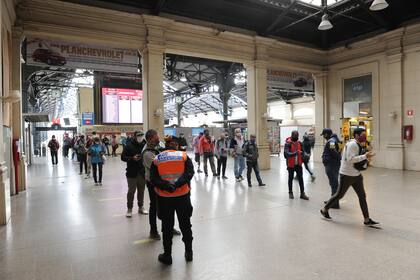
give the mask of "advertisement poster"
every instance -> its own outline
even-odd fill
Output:
[[[94,113],[89,112],[86,112],[82,113],[82,125],[94,125]]]
[[[273,70],[267,69],[267,86],[274,88],[289,89],[309,91],[314,91],[314,81],[311,73],[301,72],[290,72],[279,70]]]
[[[102,119],[103,123],[116,124],[142,123],[143,119],[143,112],[142,104],[143,92],[142,90],[134,89],[108,88],[102,88]]]
[[[70,42],[48,40],[39,38],[27,38],[27,48],[26,61],[28,65],[43,66],[56,66],[77,69],[87,69],[101,71],[124,73],[129,73],[138,74],[139,59],[137,50],[133,49],[127,49],[115,48],[103,46],[89,45]]]

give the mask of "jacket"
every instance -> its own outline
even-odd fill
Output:
[[[151,166],[155,157],[160,153],[154,145],[148,145],[146,144],[143,150],[142,155],[142,159],[143,165],[145,169],[145,178],[146,182],[150,183],[150,172]]]
[[[93,164],[104,163],[103,157],[102,157],[105,153],[105,148],[103,144],[95,144],[90,147],[88,152],[90,156],[91,162]]]
[[[151,184],[154,186],[157,195],[165,197],[177,197],[189,194],[190,190],[190,182],[194,175],[194,167],[192,162],[187,155],[186,152],[181,151],[167,150],[156,156],[151,166],[150,173]]]
[[[243,154],[246,159],[247,162],[251,162],[254,163],[258,161],[259,154],[258,149],[258,148],[255,142],[253,144],[251,141],[247,141],[244,145],[243,150]]]
[[[193,143],[194,153],[200,153],[200,141],[201,137],[199,135],[195,137],[194,136]]]
[[[140,143],[138,143],[134,138],[129,140],[123,148],[123,151],[121,155],[121,160],[127,163],[126,173],[126,177],[130,178],[134,178],[138,175],[144,176],[144,167],[143,163],[141,159],[141,156],[143,149],[146,144],[146,141],[144,140]],[[140,158],[137,162],[132,158],[137,154]]]
[[[322,161],[325,167],[326,166],[332,166],[339,167],[341,163],[341,155],[340,151],[339,142],[340,142],[337,135],[333,134],[331,138],[325,144],[322,156]]]
[[[228,148],[229,150],[228,140],[224,139],[225,140],[220,139],[216,141],[215,153],[217,157],[218,156],[227,157],[228,155]]]
[[[242,138],[241,140],[237,139],[236,136],[231,140],[230,145],[230,147],[233,151],[233,155],[242,155],[243,153],[243,149],[244,143],[245,141],[243,137]],[[241,141],[243,143],[238,143]]]
[[[57,140],[50,140],[48,144],[48,146],[50,149],[50,150],[55,152],[58,151],[58,150],[60,146]]]
[[[291,138],[292,137],[286,138],[286,142],[284,148],[284,155],[287,161],[287,167],[290,168],[294,168],[297,164],[297,166],[301,166],[303,161],[303,157],[304,153],[302,149],[302,143],[299,141],[293,142]]]
[[[208,138],[205,136],[203,136],[200,140],[199,149],[200,147],[200,154],[207,153],[213,153],[214,151],[214,144],[209,136],[209,138]]]

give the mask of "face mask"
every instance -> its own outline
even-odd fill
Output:
[[[255,139],[251,139],[250,141],[253,145],[255,143]]]
[[[298,141],[298,136],[292,136],[291,138],[294,142]]]
[[[143,137],[137,137],[136,139],[138,143],[142,142]]]
[[[367,138],[366,139],[366,135],[360,135],[358,140],[361,144],[362,143],[366,142]]]

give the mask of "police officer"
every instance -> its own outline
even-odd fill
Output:
[[[324,128],[321,135],[327,140],[324,149],[322,156],[322,161],[324,165],[326,174],[328,178],[331,189],[331,197],[335,194],[338,188],[339,182],[338,182],[340,166],[341,156],[339,144],[340,142],[336,134],[334,134],[330,128]],[[337,201],[331,208],[339,209],[339,202]]]
[[[172,265],[172,242],[174,222],[174,214],[176,212],[185,247],[185,258],[187,262],[193,261],[192,240],[193,240],[190,220],[193,209],[190,198],[190,182],[194,175],[194,170],[193,163],[184,151],[179,151],[179,143],[177,137],[169,136],[165,138],[166,150],[156,156],[151,166],[150,173],[150,179],[157,195],[158,207],[158,216],[162,221],[162,229],[164,253],[158,255],[158,260],[162,263],[168,265]]]

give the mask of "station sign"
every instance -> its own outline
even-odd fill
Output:
[[[295,90],[314,91],[314,82],[313,77],[311,73],[303,72],[292,72],[280,70],[267,69],[267,85],[272,88],[289,89]]]
[[[28,37],[27,42],[26,61],[28,65],[62,67],[77,69],[87,69],[100,71],[138,74],[139,57],[137,49],[111,48],[113,47],[85,44],[74,42],[58,41],[32,37]]]
[[[86,112],[82,113],[82,125],[94,125],[94,113],[90,112]]]

